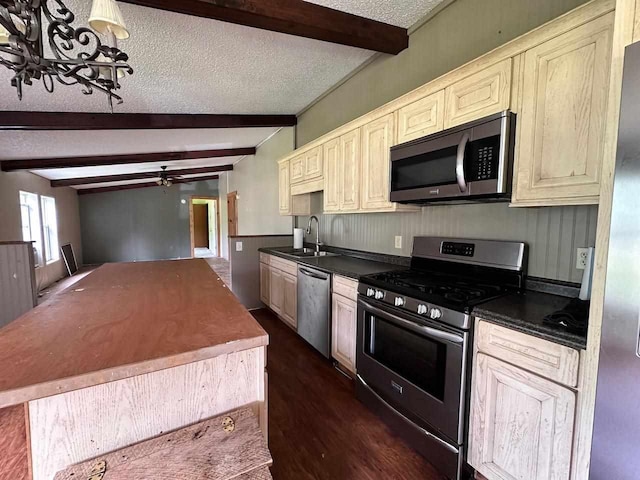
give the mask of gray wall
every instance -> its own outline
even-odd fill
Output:
[[[187,258],[191,256],[189,221],[189,199],[194,195],[218,197],[218,180],[212,180],[174,185],[168,188],[154,187],[84,195],[80,195],[80,219],[84,259],[85,263],[96,263]]]
[[[300,115],[297,128],[297,145],[303,145],[327,132],[384,104],[582,4],[585,0],[456,0],[411,34],[409,48],[396,56],[381,56]],[[334,246],[401,255],[410,255],[412,237],[418,235],[440,235],[471,238],[483,238],[527,241],[530,248],[529,275],[572,281],[581,280],[581,271],[575,269],[575,248],[594,245],[598,207],[592,206],[514,209],[505,204],[438,206],[425,207],[420,213],[321,215],[322,240]],[[322,212],[322,194],[313,194],[313,212]],[[403,249],[394,249],[394,235],[403,236]],[[297,218],[298,225],[306,225],[307,217]]]
[[[21,216],[19,202],[19,191],[25,191],[55,198],[57,214],[59,244],[72,243],[79,266],[83,264],[83,254],[81,246],[80,221],[78,196],[75,190],[67,187],[59,188],[51,188],[50,181],[28,172],[0,172],[0,241],[11,241],[22,240]],[[43,266],[36,269],[36,281],[39,290],[67,275],[66,268],[62,259]]]
[[[263,307],[260,296],[259,253],[257,248],[283,246],[292,246],[294,238],[290,235],[270,235],[272,236],[236,237],[229,238],[229,246],[230,262],[232,281],[232,291],[239,299],[244,306],[250,309]],[[242,251],[236,251],[236,242],[242,242]]]
[[[296,136],[297,145],[301,146],[345,123],[362,115],[426,83],[568,11],[582,4],[585,0],[456,0],[411,34],[408,48],[396,56],[382,55],[308,109],[299,115]]]
[[[287,127],[281,129],[257,147],[256,155],[246,157],[234,165],[234,170],[221,175],[220,180],[221,230],[223,249],[222,256],[229,259],[228,244],[227,211],[226,196],[228,192],[238,191],[237,203],[238,211],[238,235],[257,235],[292,234],[292,219],[287,216],[280,216],[278,208],[278,160],[293,150],[295,131],[293,127]]]

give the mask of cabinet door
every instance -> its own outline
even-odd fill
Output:
[[[295,183],[304,180],[305,165],[305,153],[290,160],[290,167],[291,173],[290,182]]]
[[[289,170],[290,168],[288,160],[287,162],[281,162],[278,164],[279,172],[279,211],[280,215],[291,215],[291,198],[290,189]]]
[[[569,480],[576,394],[569,389],[486,355],[478,352],[474,367],[469,436],[469,463],[488,479]]]
[[[510,58],[463,79],[446,88],[445,93],[445,114],[444,127],[448,128],[474,120],[508,109],[510,105],[512,62]]]
[[[306,180],[316,178],[322,176],[323,170],[323,148],[320,146],[310,150],[305,154],[304,169],[304,179]]]
[[[282,275],[283,295],[283,304],[281,314],[282,319],[295,329],[297,329],[297,277],[286,273]]]
[[[514,203],[530,201],[564,204],[561,199],[574,199],[574,203],[596,203],[599,193],[605,129],[604,123],[607,103],[614,12],[541,44],[525,53],[521,110],[517,120],[519,136],[516,166]]]
[[[284,294],[283,273],[279,270],[274,268],[270,268],[270,307],[276,314],[281,315],[284,302]]]
[[[323,145],[324,167],[324,175],[323,212],[334,212],[339,210],[340,163],[340,139],[336,138],[331,140]]]
[[[393,207],[393,203],[389,202],[390,186],[390,146],[394,143],[395,133],[395,114],[390,114],[362,126],[362,130],[361,195],[361,209],[367,210],[386,209]]]
[[[340,210],[349,211],[358,209],[360,202],[359,194],[360,190],[360,129],[357,129],[344,135],[340,139],[340,169],[339,206]]]
[[[401,108],[398,114],[398,143],[403,143],[443,130],[444,126],[444,89]]]
[[[269,265],[260,262],[260,298],[263,303],[268,306],[270,305],[270,270]]]
[[[357,307],[356,302],[350,299],[334,294],[332,298],[332,357],[354,374],[356,371],[355,361],[356,357],[356,335]]]

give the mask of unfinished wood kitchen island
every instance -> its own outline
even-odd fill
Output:
[[[251,406],[259,416],[262,428],[266,435],[266,356],[267,334],[202,259],[111,264],[104,265],[74,285],[0,330],[0,479],[51,480],[58,471],[68,466],[244,406]]]

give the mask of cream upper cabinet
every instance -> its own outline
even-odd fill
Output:
[[[340,183],[340,177],[339,170],[341,165],[340,152],[340,139],[336,138],[329,141],[323,145],[324,167],[324,177],[323,212],[328,213],[339,211]]]
[[[279,213],[282,215],[291,215],[291,201],[289,173],[289,161],[282,161],[278,163],[279,181]]]
[[[286,273],[282,273],[283,303],[280,314],[283,320],[296,330],[297,328],[297,280],[296,276]]]
[[[540,480],[569,480],[576,399],[576,392],[487,355],[478,352],[474,366],[474,383],[472,393],[469,436],[469,463],[488,480],[508,480],[517,479]]]
[[[395,144],[396,132],[396,114],[392,113],[370,122],[362,127],[362,145],[361,180],[360,184],[361,192],[361,209],[366,210],[389,209],[395,205],[389,201],[390,177],[390,146]]]
[[[397,143],[403,143],[440,131],[444,129],[444,89],[433,94],[429,95],[406,106],[401,108],[398,112],[398,136]]]
[[[359,209],[360,199],[360,184],[361,140],[360,129],[357,129],[344,135],[340,139],[340,154],[341,163],[339,171],[340,175],[339,202],[341,211],[353,211]]]
[[[332,298],[332,357],[336,360],[348,370],[354,374],[356,371],[355,365],[356,357],[356,342],[357,308],[356,302],[343,296],[334,294]]]
[[[305,170],[305,154],[292,158],[290,161],[290,179],[291,183],[296,183],[304,180]]]
[[[310,215],[310,194],[305,194],[292,196],[290,177],[292,171],[289,160],[282,160],[278,162],[279,201],[279,215]]]
[[[512,66],[512,60],[509,58],[482,70],[454,83],[445,89],[445,105],[444,128],[449,128],[505,110],[510,107]]]
[[[265,305],[270,306],[270,270],[269,265],[264,263],[260,263],[259,267],[260,277],[260,299]]]
[[[305,180],[321,177],[323,173],[323,151],[322,147],[318,147],[312,149],[305,154],[304,176]]]
[[[589,204],[598,202],[603,153],[611,55],[611,48],[614,14],[610,13],[550,40],[525,52],[522,70],[522,95],[517,122],[518,139],[516,156],[513,205]]]
[[[359,209],[360,175],[360,164],[361,160],[360,149],[360,129],[356,129],[324,144],[324,212],[332,212],[355,211]]]

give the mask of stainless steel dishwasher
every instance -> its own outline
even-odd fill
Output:
[[[330,358],[331,326],[331,310],[330,305],[331,283],[331,275],[327,273],[304,266],[298,266],[298,279],[297,288],[298,292],[297,305],[298,334],[302,337],[327,358]]]

